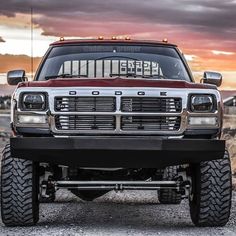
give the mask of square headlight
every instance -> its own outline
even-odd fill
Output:
[[[193,112],[213,112],[215,109],[215,99],[213,95],[207,95],[197,94],[195,95],[191,95],[190,100],[190,111]]]
[[[32,110],[37,111],[41,111],[45,110],[46,106],[46,97],[44,93],[37,93],[33,92],[31,93],[26,93],[22,94],[21,99],[21,109],[24,110],[28,111]]]

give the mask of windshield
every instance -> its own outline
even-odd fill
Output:
[[[124,77],[142,79],[159,79],[182,80],[190,81],[190,78],[183,63],[176,50],[172,47],[156,46],[119,45],[86,45],[75,46],[67,45],[69,46],[57,47],[52,48],[49,54],[42,65],[37,76],[36,80],[44,80],[60,78],[105,78]]]

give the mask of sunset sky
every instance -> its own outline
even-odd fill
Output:
[[[4,73],[8,70],[16,68],[25,68],[28,72],[30,69],[30,62],[29,58],[31,50],[30,41],[30,8],[33,7],[34,11],[34,56],[39,58],[35,58],[35,67],[51,42],[58,40],[59,36],[72,37],[95,37],[102,35],[109,38],[113,35],[124,36],[128,35],[136,39],[150,39],[161,40],[164,38],[168,38],[170,42],[179,45],[180,49],[185,53],[192,69],[196,74],[198,78],[204,70],[220,71],[224,76],[225,81],[222,88],[227,89],[236,89],[236,0],[164,0],[160,1],[154,0],[69,0],[1,0],[0,11],[0,73]]]

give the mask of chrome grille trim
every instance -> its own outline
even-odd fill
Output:
[[[86,112],[86,110],[66,111],[57,111],[54,103],[51,121],[51,128],[54,134],[135,134],[146,135],[150,134],[169,135],[178,135],[183,133],[187,119],[185,110],[183,104],[186,103],[186,98],[181,93],[172,91],[171,96],[168,93],[167,96],[161,96],[156,89],[141,89],[145,91],[145,95],[140,96],[137,88],[119,88],[119,91],[122,91],[122,94],[114,96],[115,92],[115,88],[96,88],[96,91],[100,91],[98,95],[93,95],[93,90],[87,91],[89,90],[81,89],[77,93],[79,98],[89,97],[88,101],[101,101],[98,99],[105,99],[106,101],[112,98],[115,99],[115,111],[100,111],[102,110],[91,111],[90,106]],[[101,127],[102,128],[92,128],[92,126],[82,126],[86,128],[77,128],[78,124],[70,129],[65,128],[63,129],[59,129],[55,117],[59,115],[81,116],[82,115],[90,117],[91,115],[98,116],[109,116],[115,117],[113,129]],[[137,124],[132,124],[133,128],[127,128],[127,123],[124,129],[122,122],[122,118],[127,116],[138,117],[156,117],[161,121],[157,126],[151,122],[145,124],[144,128],[134,128]],[[128,110],[124,112],[122,107],[126,98],[134,98],[134,102],[140,101],[150,104],[151,108],[145,106],[145,109],[138,109],[138,111]],[[74,96],[63,96],[64,94],[59,95],[57,91],[53,97],[53,101],[58,97],[76,97]],[[177,121],[173,121],[168,118],[169,116],[174,117],[179,117]],[[158,107],[158,101],[166,104]],[[169,127],[164,120],[169,122]],[[88,118],[88,124],[90,121]],[[153,106],[151,105],[156,102]]]
[[[180,128],[181,117],[179,116],[122,116],[121,119],[121,129],[125,131],[174,131],[178,131]]]
[[[59,97],[55,97],[55,110],[59,112],[114,112],[116,109],[116,98],[114,97],[96,97],[88,96],[84,97],[80,96],[69,96],[63,97],[65,96],[61,96]]]
[[[182,100],[181,98],[177,98],[153,97],[122,97],[121,100],[121,111],[124,112],[148,112],[157,113],[155,112],[171,113],[180,112],[182,109]]]
[[[101,98],[106,100],[111,98],[115,99],[115,110],[111,112],[97,111],[68,111],[57,111],[55,105],[52,118],[51,119],[51,128],[54,134],[135,134],[146,135],[150,134],[169,135],[177,135],[182,134],[187,120],[186,111],[183,107],[183,98],[178,93],[178,96],[174,96],[162,97],[152,93],[152,96],[143,95],[145,96],[129,94],[132,96],[126,96],[130,93],[123,95],[117,95],[113,97],[110,92],[114,94],[114,90],[107,91],[100,88],[99,93],[100,95],[80,96],[83,97],[91,97],[87,100],[91,100],[93,99],[97,101]],[[147,103],[160,100],[165,102],[164,110],[169,112],[163,112],[162,109],[156,109],[157,105],[154,105],[154,109],[134,111],[123,111],[122,107],[126,98],[134,98],[136,102],[141,100]],[[102,116],[114,117],[114,123],[108,121],[107,123],[112,125],[98,127],[90,125],[92,115],[97,117]],[[122,124],[123,118],[128,116],[133,117],[135,121],[141,116],[144,121],[144,125],[141,125],[136,122],[132,124]],[[65,115],[72,117],[76,116],[77,119],[83,115],[84,119],[82,124],[79,127],[79,122],[73,121],[71,126],[71,119],[69,122],[69,129],[68,126],[68,118],[63,121]],[[62,122],[66,122],[66,127],[63,123],[63,127],[58,126],[58,116],[63,117]],[[63,97],[56,95],[53,97],[54,101],[57,97]],[[149,119],[156,119],[157,124],[153,124],[156,122]],[[149,122],[145,121],[147,118]],[[88,125],[86,127],[86,121]]]
[[[55,118],[55,125],[57,130],[71,130],[76,131],[76,130],[80,131],[99,130],[115,130],[115,116],[97,116],[89,115],[91,116],[85,115],[56,115]]]

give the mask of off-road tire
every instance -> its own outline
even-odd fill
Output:
[[[38,186],[37,175],[37,165],[29,160],[20,159],[11,157],[10,146],[6,145],[5,149],[3,151],[3,155],[1,163],[1,214],[3,223],[7,226],[29,226],[33,225],[37,223],[39,218]]]
[[[192,178],[193,182],[193,195],[191,200],[190,198],[190,211],[192,222],[197,226],[207,227],[220,226],[224,226],[228,221],[230,214],[231,205],[232,189],[232,181],[230,161],[229,155],[228,151],[225,151],[224,158],[217,160],[210,161],[201,163],[193,168],[193,174]]]
[[[177,190],[169,189],[160,189],[158,192],[158,198],[160,203],[163,204],[180,204],[181,202],[181,193],[176,191]],[[178,171],[177,173],[178,166],[168,166],[170,167],[166,167],[163,174],[163,180],[168,181],[176,180],[178,177]]]

